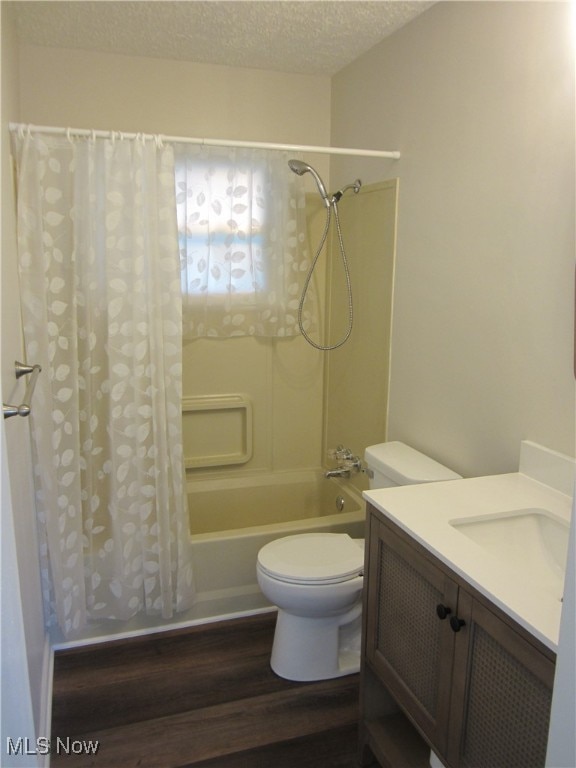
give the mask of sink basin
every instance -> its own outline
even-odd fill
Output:
[[[508,565],[524,576],[528,582],[537,582],[539,587],[552,592],[557,599],[561,601],[567,560],[569,529],[567,523],[557,518],[545,509],[528,508],[481,516],[449,520],[452,527],[476,543],[492,555],[502,559]]]

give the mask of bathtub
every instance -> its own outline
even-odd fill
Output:
[[[321,471],[272,473],[260,478],[192,482],[188,486],[188,494],[197,596],[198,602],[230,600],[234,603],[262,607],[266,604],[256,582],[256,560],[259,549],[267,543],[279,537],[314,531],[346,533],[355,538],[363,538],[365,513],[361,494],[346,479],[326,479]]]
[[[65,640],[56,626],[49,629],[53,649],[63,649],[98,642],[139,636],[155,632],[183,628],[215,621],[274,610],[261,593],[256,580],[256,562],[259,549],[268,542],[283,536],[315,531],[346,533],[355,538],[363,538],[365,512],[361,494],[346,480],[324,478],[322,471],[282,472],[247,478],[199,480],[188,483],[187,488],[191,521],[191,544],[193,552],[196,599],[193,607],[169,620],[139,614],[126,622],[105,621],[90,623],[77,640]]]

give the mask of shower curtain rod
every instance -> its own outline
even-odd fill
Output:
[[[20,130],[54,135],[75,136],[86,136],[96,138],[109,138],[113,136],[119,136],[124,138],[133,139],[139,136],[148,139],[158,138],[165,142],[197,144],[197,145],[281,150],[297,152],[370,157],[377,157],[391,159],[400,159],[400,151],[389,151],[320,146],[288,144],[220,139],[182,137],[174,136],[124,132],[42,126],[17,123],[9,123],[10,131],[16,132]]]

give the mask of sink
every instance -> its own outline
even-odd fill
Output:
[[[538,586],[553,593],[556,599],[561,601],[567,560],[569,529],[568,524],[544,509],[536,508],[527,508],[480,516],[455,519],[448,521],[453,528],[473,541],[492,555],[502,560],[532,583],[537,582]]]

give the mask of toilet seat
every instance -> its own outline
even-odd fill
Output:
[[[271,542],[261,549],[258,556],[258,567],[269,576],[280,581],[297,584],[332,584],[347,581],[362,575],[364,563],[364,549],[347,534],[317,534],[309,533],[285,537]]]

